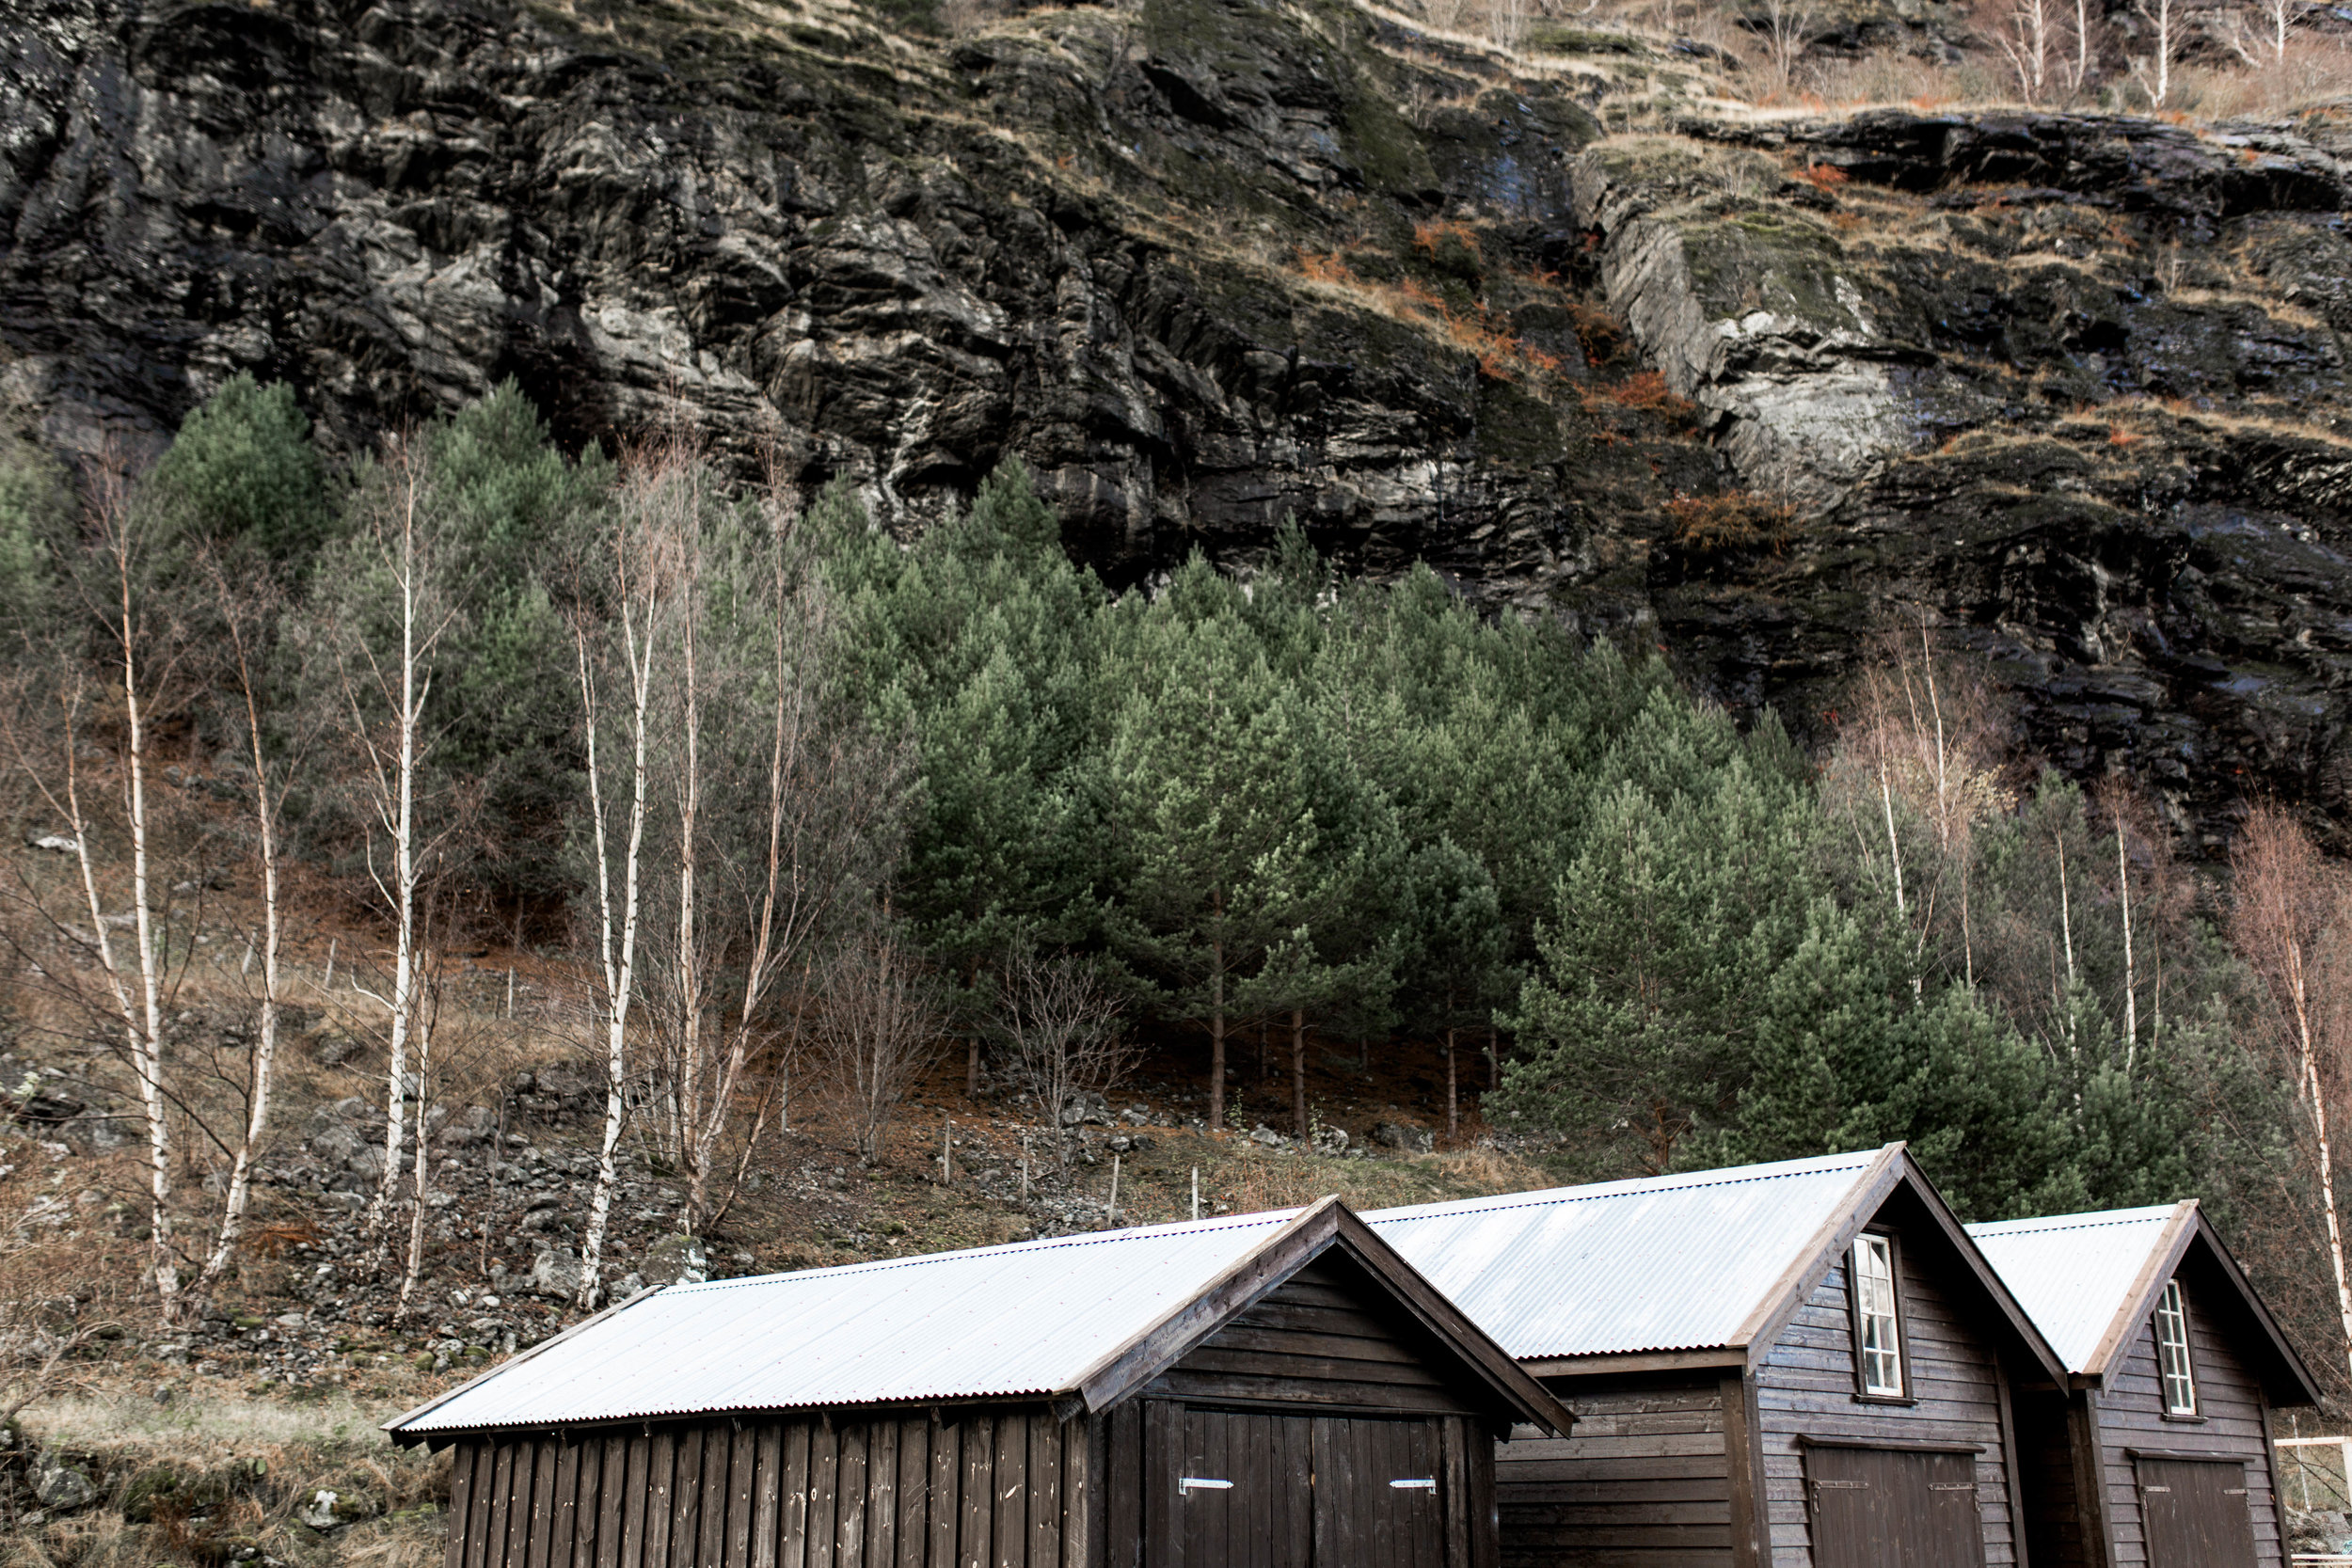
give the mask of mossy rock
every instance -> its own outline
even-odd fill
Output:
[[[126,1521],[141,1524],[153,1523],[159,1514],[184,1518],[204,1513],[224,1504],[230,1493],[234,1477],[216,1473],[197,1473],[166,1465],[149,1468],[136,1473],[123,1490],[119,1507]]]

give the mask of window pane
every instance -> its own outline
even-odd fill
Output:
[[[2155,1339],[2166,1411],[2169,1414],[2195,1414],[2196,1399],[2188,1349],[2185,1305],[2177,1280],[2167,1283],[2155,1315]]]
[[[1884,1237],[1865,1235],[1856,1240],[1852,1255],[1863,1386],[1866,1394],[1899,1396],[1903,1393],[1898,1312],[1890,1242]]]

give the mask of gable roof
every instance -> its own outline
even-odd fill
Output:
[[[2164,1285],[2193,1258],[2225,1287],[2235,1291],[2253,1333],[2244,1349],[2257,1364],[2275,1404],[2318,1403],[2319,1395],[2311,1373],[2194,1199],[2165,1205],[1973,1225],[1966,1230],[2049,1339],[2072,1375],[2095,1386],[2115,1371],[2129,1351]]]
[[[1751,1361],[1760,1358],[1855,1234],[1899,1190],[1908,1189],[2024,1348],[2054,1379],[2062,1376],[2054,1354],[1981,1259],[1900,1142],[1875,1150],[1375,1212],[1364,1220],[1519,1359],[1543,1370],[1570,1370],[1588,1358],[1726,1350]]]
[[[1570,1419],[1550,1396],[1334,1197],[1302,1210],[1114,1231],[797,1273],[671,1287],[635,1298],[385,1425],[397,1440],[415,1441],[472,1431],[722,1413],[988,1399],[1077,1399],[1093,1411],[1118,1402],[1316,1257],[1338,1248],[1436,1338],[1497,1410],[1565,1433]]]

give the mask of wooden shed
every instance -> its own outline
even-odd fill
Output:
[[[1875,1151],[1374,1212],[1368,1222],[1558,1395],[1577,1419],[1573,1433],[1549,1439],[1526,1429],[1497,1458],[1502,1562],[1621,1568],[1967,1568],[2020,1562],[2022,1500],[2011,1401],[2021,1385],[2054,1386],[2063,1374],[2054,1354],[1899,1143]]]
[[[787,1275],[675,1287],[639,1296],[387,1425],[396,1441],[456,1447],[447,1568],[1112,1568],[1485,1567],[1495,1562],[1493,1444],[1515,1427],[1565,1432],[1569,1418],[1549,1395],[1334,1198],[1299,1212],[1112,1232]]]
[[[1970,1233],[2058,1351],[2069,1376],[2059,1388],[2021,1392],[2018,1402],[2020,1456],[2034,1568],[2236,1568],[2286,1561],[2273,1446],[2272,1409],[2319,1402],[2312,1375],[2193,1199],[2176,1205],[2058,1216],[1971,1227]]]

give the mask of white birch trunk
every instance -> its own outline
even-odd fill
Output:
[[[623,880],[623,904],[616,942],[607,814],[596,745],[598,713],[585,630],[576,636],[586,727],[592,819],[596,839],[600,925],[599,952],[606,1016],[607,1107],[598,1170],[582,1250],[579,1305],[592,1307],[598,1296],[603,1246],[616,1176],[615,1154],[623,1127],[627,1069],[626,1030],[634,980],[634,952],[639,916],[640,872],[646,794],[646,715],[657,645],[653,594],[647,594],[642,647],[623,582],[623,625],[631,691],[632,794]]]
[[[413,1200],[405,1271],[394,1315],[395,1323],[405,1322],[421,1272],[425,1217],[429,1189],[428,1076],[431,1069],[432,1024],[428,1018],[416,1031],[418,1091],[413,1101],[416,1122],[413,1142]]]
[[[389,1207],[400,1171],[404,1130],[407,1045],[413,1019],[416,957],[415,904],[419,864],[415,808],[420,724],[431,680],[421,677],[419,564],[415,533],[417,480],[412,469],[405,480],[400,545],[402,613],[397,751],[389,792],[379,791],[382,818],[393,839],[394,862],[390,896],[396,927],[395,970],[389,1025],[385,1144],[382,1167],[367,1227],[374,1241],[371,1267],[380,1270],[385,1253]]]
[[[2352,1369],[2352,1283],[2348,1283],[2341,1226],[2332,1183],[2332,1157],[2322,1081],[2319,1072],[2299,941],[2287,946],[2288,974],[2302,1059],[2301,1086],[2309,1096],[2317,1146],[2321,1194],[2332,1271],[2348,1369]]]
[[[2124,967],[2124,1023],[2126,1037],[2125,1073],[2128,1080],[2134,1070],[2137,1046],[2137,991],[2127,856],[2122,818],[2119,815],[2116,825],[2119,887]]]
[[[241,640],[237,651],[245,693],[255,781],[255,802],[264,900],[262,949],[263,985],[259,1037],[251,1061],[246,1125],[233,1160],[222,1217],[214,1248],[201,1272],[199,1288],[208,1287],[222,1275],[241,1237],[249,1205],[253,1164],[267,1130],[278,1031],[282,928],[275,825],[267,766],[251,674]]]
[[[76,859],[99,959],[120,1018],[148,1126],[151,1250],[162,1318],[167,1324],[175,1320],[178,1307],[177,1259],[171,1249],[167,1204],[169,1194],[169,1130],[161,1091],[160,1012],[152,972],[156,957],[148,944],[144,903],[144,800],[135,767],[132,790],[135,853],[140,865],[139,973],[136,994],[118,958],[98,886],[91,850],[89,823],[80,804],[75,727],[72,719],[73,699],[69,697],[65,733],[67,816],[74,837]],[[135,759],[144,737],[135,721],[130,733]],[[126,673],[134,668],[126,657]]]

